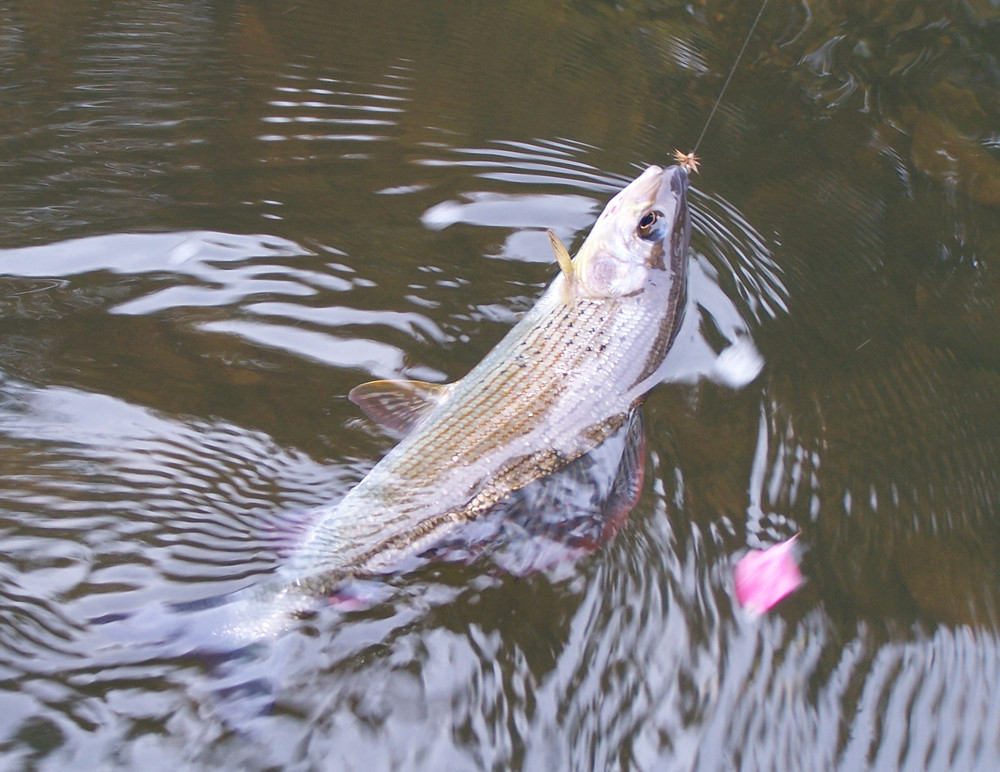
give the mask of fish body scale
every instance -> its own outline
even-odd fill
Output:
[[[642,393],[632,382],[641,371],[649,343],[658,337],[664,313],[647,299],[627,298],[612,303],[583,300],[564,304],[555,285],[479,366],[454,385],[446,400],[378,464],[366,478],[320,520],[285,571],[306,574],[325,571],[350,575],[361,572],[373,557],[387,550],[404,549],[437,529],[477,517],[524,484],[557,470],[594,446],[621,424],[621,418]],[[519,461],[528,469],[516,468]]]

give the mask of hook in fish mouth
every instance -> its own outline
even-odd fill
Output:
[[[678,149],[674,149],[674,159],[677,165],[684,169],[693,173],[699,173],[700,158],[694,152],[684,153]]]

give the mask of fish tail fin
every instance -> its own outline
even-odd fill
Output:
[[[133,663],[194,658],[205,664],[209,677],[206,683],[210,699],[223,721],[234,730],[245,731],[251,717],[266,715],[274,703],[282,668],[280,637],[291,629],[302,612],[315,605],[315,600],[274,582],[251,587],[236,592],[189,602],[170,604],[149,604],[132,613],[112,614],[90,620],[88,627],[93,637],[96,662],[118,667],[126,660]]]

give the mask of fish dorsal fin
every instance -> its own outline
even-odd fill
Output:
[[[349,392],[348,398],[362,409],[365,415],[381,427],[397,437],[405,435],[417,425],[443,398],[450,386],[412,380],[377,380],[358,385]]]
[[[572,305],[574,296],[574,288],[575,280],[574,267],[571,257],[567,248],[555,233],[551,230],[546,230],[558,263],[565,279],[562,296],[563,302],[568,305]]]
[[[548,237],[560,268],[565,275],[568,282],[572,282],[574,275],[574,269],[571,257],[567,248],[555,233],[551,230],[547,230]]]

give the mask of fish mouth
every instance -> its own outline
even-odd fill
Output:
[[[664,252],[669,256],[663,267],[680,277],[684,276],[690,237],[690,220],[687,196],[689,181],[687,170],[680,166],[672,166],[662,170],[655,199],[655,206],[665,217],[670,226],[663,239]]]

